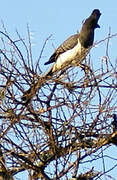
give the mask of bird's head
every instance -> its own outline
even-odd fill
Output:
[[[99,24],[98,26],[98,21],[101,15],[100,11],[98,9],[94,9],[90,16],[86,19],[82,26],[82,28],[79,34],[80,43],[81,43],[83,47],[87,48],[93,44],[94,38],[94,31],[96,28],[100,28]]]
[[[102,16],[101,15],[100,11],[98,9],[94,9],[91,15],[92,15],[97,18],[98,17]]]
[[[84,26],[88,28],[88,29],[92,29],[93,30],[97,28],[101,28],[100,27],[98,23],[98,21],[101,15],[100,11],[98,9],[94,9],[92,13],[89,17],[89,18],[86,19],[84,23]]]
[[[101,15],[101,13],[98,9],[94,9],[90,17],[93,17],[91,18],[92,22],[91,20],[91,25],[95,28],[100,28],[99,24],[98,26],[98,21]]]

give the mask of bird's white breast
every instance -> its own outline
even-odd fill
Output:
[[[69,50],[68,50],[65,52],[59,55],[59,56],[53,66],[52,71],[53,72],[54,72],[60,69],[66,65],[70,64],[72,61],[76,56],[76,55],[81,53],[81,45],[79,41],[79,39],[77,45],[73,48]]]

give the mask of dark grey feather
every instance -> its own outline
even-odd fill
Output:
[[[81,44],[84,48],[88,48],[93,45],[94,37],[94,31],[95,29],[101,27],[97,24],[99,19],[99,18],[101,14],[99,10],[97,9],[95,9],[92,13],[90,17],[86,19],[79,34],[79,39]]]
[[[71,36],[60,45],[50,58],[49,61],[46,62],[45,65],[55,62],[59,55],[67,51],[68,50],[72,49],[78,42],[78,38],[79,34],[76,34]]]

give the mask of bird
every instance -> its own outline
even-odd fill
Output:
[[[79,33],[77,33],[71,36],[60,45],[55,51],[49,59],[45,64],[46,65],[53,63],[52,67],[44,74],[38,78],[37,82],[33,84],[31,84],[31,86],[28,90],[24,92],[22,97],[20,98],[24,101],[28,103],[35,94],[37,91],[37,90],[41,88],[45,82],[51,78],[54,74],[61,70],[62,71],[63,71],[70,66],[78,66],[84,60],[86,56],[93,44],[94,40],[94,31],[96,28],[100,28],[98,21],[101,15],[101,13],[99,9],[94,9],[90,16],[85,20]]]
[[[69,65],[75,66],[81,63],[83,59],[85,59],[86,56],[89,48],[93,45],[94,39],[94,30],[101,27],[98,25],[98,21],[101,15],[100,10],[98,9],[94,9],[90,16],[86,19],[82,26],[80,33],[75,34],[71,36],[60,45],[55,51],[49,59],[44,65],[48,65],[49,64],[54,63],[50,70],[46,73],[46,76],[51,76],[56,72],[63,69]]]

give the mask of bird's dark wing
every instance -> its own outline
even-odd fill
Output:
[[[59,55],[67,51],[68,50],[72,49],[78,42],[78,36],[80,35],[76,34],[71,36],[60,45],[50,58],[45,64],[46,65],[52,63],[56,61]]]

